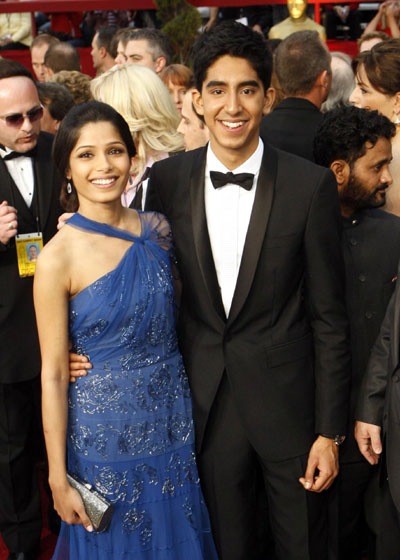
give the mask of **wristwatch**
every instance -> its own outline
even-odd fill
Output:
[[[339,446],[343,443],[346,438],[346,436],[344,435],[335,435],[331,434],[321,433],[320,435],[327,438],[332,439],[337,446]]]

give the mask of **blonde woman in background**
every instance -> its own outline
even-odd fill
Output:
[[[178,112],[167,88],[158,76],[150,69],[137,65],[120,65],[112,68],[91,82],[91,89],[94,99],[107,103],[119,112],[128,123],[137,152],[132,170],[132,174],[122,195],[122,204],[127,207],[142,208],[144,204],[149,169],[155,161],[161,160],[176,152],[183,150],[183,138],[177,131],[180,119]]]

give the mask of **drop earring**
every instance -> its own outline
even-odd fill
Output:
[[[72,186],[70,181],[68,180],[66,189],[68,194],[70,195],[72,192]]]
[[[394,124],[396,125],[400,125],[400,118],[399,113],[396,113],[395,116]]]

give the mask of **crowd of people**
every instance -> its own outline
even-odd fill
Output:
[[[268,41],[259,28],[232,21],[212,22],[194,44],[190,67],[175,63],[167,37],[155,28],[98,27],[91,43],[96,78],[83,75],[75,45],[41,33],[31,43],[33,75],[22,64],[0,57],[0,476],[0,532],[11,560],[38,559],[43,515],[35,464],[41,461],[46,471],[50,528],[59,535],[54,560],[400,560],[399,348],[400,168],[400,40],[368,28],[355,58],[328,50],[320,30],[309,23],[304,6],[292,6],[305,28]],[[71,477],[96,491],[112,513],[110,524],[99,532],[93,505],[70,484]],[[297,22],[288,21],[278,29],[287,30]]]

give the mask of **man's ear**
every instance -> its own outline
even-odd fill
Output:
[[[349,180],[350,174],[350,166],[346,161],[342,160],[335,160],[331,163],[330,168],[335,175],[338,187],[338,191],[339,190],[347,186]]]
[[[161,56],[156,59],[156,68],[155,70],[158,75],[166,66],[166,58],[162,56]]]
[[[324,88],[328,89],[330,86],[331,82],[331,78],[332,74],[326,70],[324,70],[321,74],[321,84]]]
[[[330,86],[331,80],[331,73],[326,70],[324,70],[318,75],[314,84],[314,88],[316,86],[321,87],[327,90]]]
[[[265,93],[265,98],[263,110],[263,115],[266,115],[270,113],[275,100],[276,93],[275,88],[271,87],[270,86]]]
[[[204,116],[204,109],[202,96],[200,92],[196,89],[195,88],[192,92],[192,101],[195,111],[196,112],[200,115]]]
[[[103,46],[99,48],[99,51],[101,58],[105,58],[107,55],[107,51],[105,47]]]

